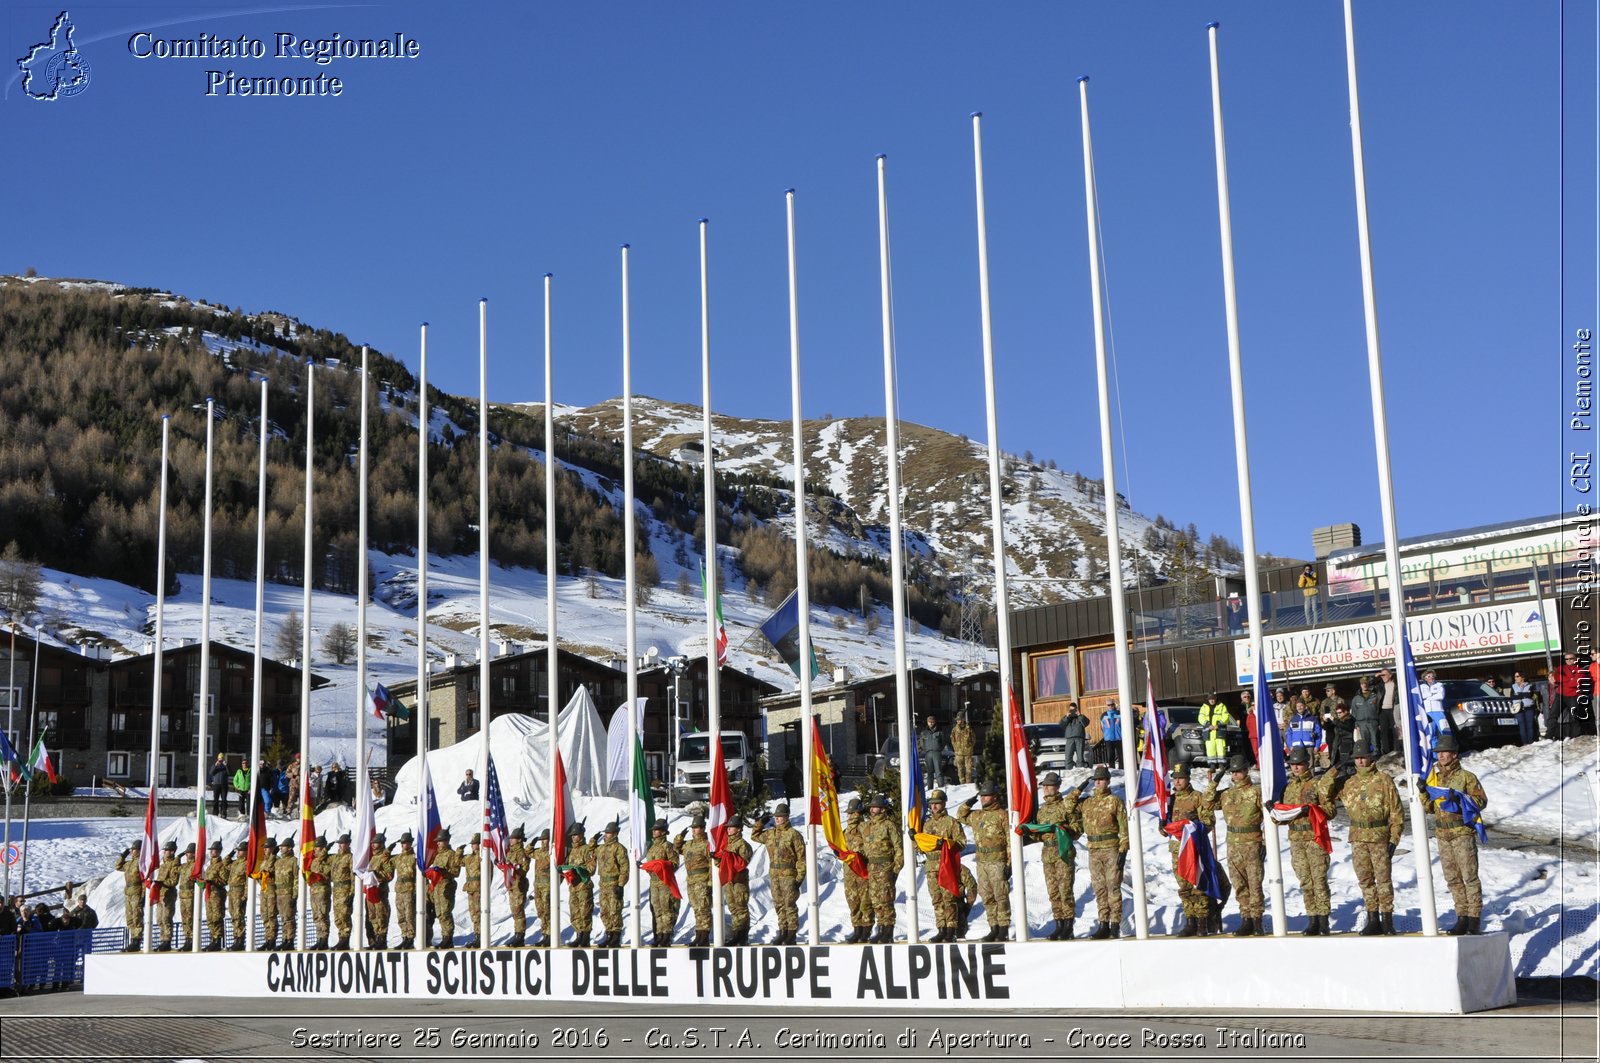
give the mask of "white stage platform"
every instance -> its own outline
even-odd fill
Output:
[[[1140,1011],[1203,1008],[1461,1014],[1509,1006],[1517,1001],[1506,934],[1460,937],[1165,939],[1013,944],[760,946],[729,948],[516,949],[342,952],[158,954],[90,954],[85,961],[85,994],[358,999],[382,998],[639,1002],[651,1005],[713,1003],[784,1006],[796,1003],[868,1008],[901,1002],[936,1002],[951,1009],[1042,1008]]]

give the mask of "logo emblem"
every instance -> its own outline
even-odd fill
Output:
[[[77,95],[87,89],[91,76],[90,65],[75,47],[72,39],[75,27],[67,10],[60,13],[50,31],[48,40],[31,47],[26,55],[16,62],[22,73],[21,86],[25,94],[35,100],[50,102]]]

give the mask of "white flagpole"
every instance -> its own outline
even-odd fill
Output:
[[[1218,22],[1208,24],[1213,120],[1232,407],[1245,568],[1247,611],[1254,660],[1258,669],[1265,667],[1259,576],[1253,517],[1253,504],[1245,414],[1243,380],[1228,176],[1223,123],[1218,44]],[[1264,811],[1269,889],[1273,937],[1287,936],[1280,828],[1268,809]]]
[[[633,396],[631,380],[631,343],[629,245],[621,245],[621,303],[623,402],[623,468],[624,502],[623,510],[625,569],[625,638],[627,663],[626,704],[629,744],[628,752],[630,805],[641,781],[636,776],[636,759],[633,755],[633,743],[638,741],[639,723],[637,716],[638,670],[636,609],[636,539],[634,513],[635,499],[633,434]],[[636,859],[630,860],[627,893],[633,943],[638,946],[645,944],[642,937],[640,885]],[[629,829],[633,849],[642,857],[651,835],[651,824],[630,822]]]
[[[427,778],[427,758],[430,739],[428,636],[428,447],[430,439],[430,411],[427,393],[427,321],[420,325],[420,346],[418,384],[418,481],[417,612],[417,662],[415,703],[413,716],[421,774],[419,778]],[[418,932],[423,950],[431,947],[427,918],[427,880],[418,873],[416,886],[414,925]],[[426,835],[421,826],[427,796],[425,791],[418,790],[418,833],[410,860],[425,851]]]
[[[162,667],[164,628],[165,589],[166,517],[170,435],[170,415],[162,414],[162,450],[159,494],[154,646],[152,663],[153,687],[151,706],[151,731],[148,775],[150,792],[155,795],[159,781],[160,731],[163,679]],[[152,933],[154,914],[146,891],[144,910],[143,945],[146,952],[153,952]],[[145,853],[141,859],[149,860],[153,854]],[[34,661],[37,668],[37,647]]]
[[[1012,676],[1005,555],[1004,521],[993,348],[986,219],[981,140],[981,113],[973,113],[972,118],[976,199],[982,339],[985,373],[986,417],[987,422],[996,610],[1001,701],[1006,723],[1003,732],[1008,799],[1014,808],[1016,795],[1010,793],[1013,759],[1018,753],[1013,747],[1009,722]],[[1017,941],[1026,942],[1029,938],[1022,842],[1020,834],[1013,830],[1009,839],[1011,865],[1014,869],[1011,901]]]
[[[1123,587],[1108,383],[1103,296],[1101,278],[1097,190],[1095,180],[1087,95],[1087,76],[1079,79],[1089,254],[1094,324],[1109,567],[1108,591],[1112,609],[1120,706],[1132,707],[1128,628]],[[1124,786],[1130,848],[1132,852],[1135,934],[1144,940],[1149,934],[1140,817],[1133,805],[1138,787],[1127,782],[1138,778],[1138,763],[1132,743],[1133,726],[1127,727],[1124,736]]]
[[[368,538],[369,494],[368,476],[369,400],[370,363],[368,346],[362,346],[358,460],[358,535],[357,672],[356,695],[356,748],[355,798],[370,800],[367,745],[367,718],[369,711],[367,689],[367,621],[369,594]],[[368,943],[365,931],[365,892],[358,882],[352,892],[352,935],[355,948],[360,949]]]
[[[197,766],[196,783],[198,816],[203,815],[206,797],[208,761],[209,651],[211,636],[211,578],[214,445],[215,399],[209,396],[205,401],[206,419],[206,443],[203,523],[202,598],[198,693]],[[187,951],[199,952],[203,920],[202,889],[195,889],[191,895],[191,924],[195,929],[192,939],[184,944]],[[204,861],[208,854],[199,852],[197,847],[195,863]]]
[[[1364,317],[1380,496],[1389,583],[1389,602],[1395,642],[1397,673],[1405,624],[1405,606],[1400,566],[1381,351],[1379,339],[1367,201],[1363,141],[1359,101],[1351,0],[1345,0],[1344,11],[1350,120],[1362,278]],[[1430,853],[1422,808],[1414,785],[1407,801],[1422,914],[1423,934],[1437,937],[1438,930]],[[1412,728],[1405,726],[1402,730],[1404,763],[1412,764]]]
[[[792,437],[797,595],[799,626],[799,677],[802,717],[801,738],[804,790],[808,799],[817,792],[818,781],[814,776],[815,721],[812,694],[810,614],[803,425],[802,416],[796,245],[795,190],[786,191],[787,250],[791,385]],[[812,946],[820,943],[819,893],[817,860],[819,843],[816,818],[810,814],[808,802],[806,817],[807,833],[808,941]]]
[[[708,727],[711,737],[711,756],[722,756],[720,728],[720,668],[718,662],[716,606],[719,591],[720,573],[717,551],[716,521],[717,517],[712,421],[709,322],[708,219],[699,220],[700,279],[701,295],[703,498],[705,549],[704,581],[707,642],[706,671],[708,707]],[[711,877],[713,918],[713,946],[723,947],[725,934],[722,901],[723,892],[720,873],[713,873]],[[675,743],[678,737],[674,734],[669,741]]]
[[[264,375],[260,382],[260,411],[256,556],[255,627],[252,673],[252,715],[250,752],[246,772],[249,784],[244,808],[248,834],[260,796],[262,780],[260,773],[264,681],[262,672],[264,656],[264,575],[266,560],[267,446],[269,433],[268,410],[268,380]],[[253,888],[247,888],[246,949],[256,951],[254,928],[258,912],[258,902],[261,884],[258,878]],[[265,847],[267,840],[264,836],[261,841]]]
[[[15,729],[16,693],[15,679],[16,663],[16,618],[13,614],[10,618],[11,634],[9,656],[9,675],[7,689],[7,739],[15,745],[19,732]],[[5,812],[3,850],[10,850],[11,834],[11,800],[13,786],[8,772],[5,772],[0,785],[4,790]],[[10,897],[10,864],[0,860],[0,866],[3,870],[3,880],[0,884],[0,891]]]
[[[20,894],[27,896],[27,876],[28,870],[27,851],[31,812],[32,769],[31,758],[37,740],[36,733],[37,703],[41,641],[41,629],[36,619],[34,630],[34,651],[33,666],[30,670],[31,687],[27,745],[30,760],[27,764],[30,773],[24,780],[24,809],[21,844]]]
[[[561,839],[555,836],[566,828],[554,819],[556,765],[559,738],[557,727],[559,687],[557,629],[557,545],[555,432],[553,385],[552,273],[544,274],[544,372],[545,394],[544,426],[545,442],[545,530],[546,542],[547,640],[546,663],[548,727],[546,757],[546,777],[551,781],[550,856],[548,876],[549,924],[540,928],[547,946],[559,945],[561,924],[561,878],[554,854]]]
[[[304,499],[303,582],[303,610],[301,664],[300,754],[301,773],[298,785],[299,793],[292,795],[294,806],[298,811],[307,794],[310,768],[309,743],[312,672],[310,668],[312,640],[312,622],[314,498],[314,424],[315,402],[314,364],[308,361],[306,368],[306,443]],[[304,951],[308,934],[306,911],[308,884],[305,874],[297,874],[297,889],[295,893],[297,946]],[[296,859],[303,867],[304,855],[299,848],[305,843],[302,837],[296,847]],[[302,812],[295,815],[297,839],[302,829]]]
[[[480,829],[487,823],[489,743],[491,711],[491,657],[489,599],[490,565],[489,449],[488,438],[489,406],[487,396],[487,298],[481,298],[479,305],[480,344],[479,361],[480,390],[479,461],[479,577],[480,586],[479,621],[479,746],[477,775],[480,797],[479,821]],[[488,850],[480,844],[478,853],[480,890],[478,899],[480,922],[484,934],[475,944],[482,948],[490,932],[488,903],[492,896],[492,878],[485,874],[488,864]]]
[[[906,614],[904,556],[900,500],[898,411],[892,299],[892,279],[889,244],[885,154],[876,157],[879,226],[881,323],[886,414],[886,445],[891,546],[891,579],[895,642],[896,704],[901,764],[900,781],[900,806],[903,815],[912,806],[910,758],[916,754],[910,716],[910,696],[906,641]],[[908,833],[901,836],[903,862],[909,878],[906,906],[907,940],[914,943],[919,940],[917,880],[917,852]]]

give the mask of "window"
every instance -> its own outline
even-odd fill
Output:
[[[37,711],[36,718],[36,734],[43,734],[47,732],[53,732],[59,729],[59,711],[52,709],[42,709]]]
[[[128,778],[130,770],[130,755],[125,752],[109,752],[107,758],[106,775],[111,778]]]
[[[1116,666],[1116,652],[1114,647],[1098,648],[1081,652],[1081,663],[1084,692],[1096,691],[1115,690],[1118,684]]]
[[[1034,694],[1034,698],[1064,697],[1071,696],[1072,691],[1071,676],[1071,651],[1037,655],[1032,658]]]
[[[8,709],[23,705],[21,687],[9,687],[0,689],[0,709]]]
[[[110,715],[110,730],[114,732],[125,731],[129,729],[129,714],[125,711],[113,711]]]

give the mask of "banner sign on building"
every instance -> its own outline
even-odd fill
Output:
[[[1406,624],[1416,663],[1444,663],[1559,652],[1560,636],[1554,601],[1526,599],[1407,617]],[[1384,665],[1395,666],[1396,641],[1393,622],[1386,619],[1265,635],[1264,642],[1269,677],[1275,681],[1376,671]],[[1253,686],[1255,671],[1249,639],[1237,640],[1234,645],[1238,685]]]
[[[1409,547],[1401,556],[1402,586],[1426,584],[1481,586],[1490,576],[1503,585],[1508,573],[1525,572],[1531,580],[1535,563],[1541,567],[1547,580],[1551,563],[1559,566],[1580,555],[1591,556],[1595,545],[1591,526],[1556,521],[1517,537],[1483,541],[1444,540],[1432,548]],[[1369,550],[1356,550],[1345,556],[1333,555],[1327,559],[1327,588],[1330,596],[1377,593],[1388,589],[1386,554]]]

